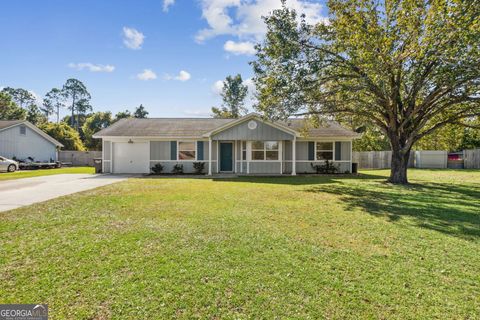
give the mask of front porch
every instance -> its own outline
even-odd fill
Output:
[[[301,140],[299,141],[295,138],[290,140],[209,140],[208,153],[208,175],[223,174],[273,176],[290,175],[314,173],[315,169],[312,166],[324,164],[328,160],[338,167],[338,171],[341,173],[351,172],[351,141],[309,141]]]

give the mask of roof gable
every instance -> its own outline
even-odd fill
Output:
[[[210,137],[214,140],[292,140],[297,136],[297,132],[289,128],[285,128],[281,125],[267,121],[266,121],[255,115],[252,115],[241,118],[237,121],[235,121],[204,135]]]
[[[25,120],[9,120],[7,121],[0,121],[0,131],[6,130],[15,127],[19,125],[24,125],[28,127],[39,135],[53,144],[59,147],[63,147],[63,144],[41,130],[37,127],[31,123]]]

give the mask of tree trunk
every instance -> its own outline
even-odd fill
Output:
[[[410,154],[410,150],[405,151],[396,149],[398,150],[392,150],[391,169],[390,178],[387,180],[391,183],[396,184],[408,184],[407,174],[407,170]]]

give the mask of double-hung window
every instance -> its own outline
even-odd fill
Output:
[[[193,141],[187,141],[189,142],[183,141],[179,141],[178,144],[178,159],[181,160],[196,160],[196,151],[195,142]]]
[[[316,142],[316,159],[317,161],[324,160],[333,160],[334,149],[333,142]]]
[[[242,160],[247,160],[247,143],[246,141],[242,141],[241,147],[242,149]]]
[[[275,160],[279,160],[279,141],[252,141],[251,148],[251,159],[255,161],[256,160],[268,160],[270,161]]]

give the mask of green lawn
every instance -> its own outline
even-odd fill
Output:
[[[91,174],[95,173],[95,169],[92,167],[64,167],[66,168],[51,169],[29,170],[19,171],[10,173],[4,172],[0,172],[0,181],[33,177],[50,175],[61,174],[80,173],[84,173]]]
[[[48,303],[51,319],[153,319],[184,318],[271,319],[275,318],[382,319],[480,319],[480,171],[428,170],[410,170],[411,187],[394,186],[384,183],[387,170],[363,171],[360,177],[318,177],[244,178],[228,180],[156,178],[131,179],[124,182],[0,214],[0,303]]]

